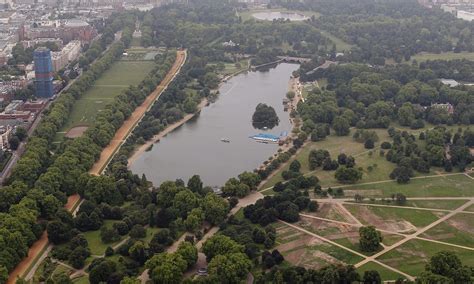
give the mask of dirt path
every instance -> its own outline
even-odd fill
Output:
[[[356,264],[355,267],[358,268],[371,261],[375,261],[376,258],[394,249],[415,238],[432,228],[443,222],[447,220],[456,214],[461,212],[465,209],[474,204],[474,199],[459,207],[455,210],[446,215],[434,222],[423,228],[419,229],[414,233],[410,235],[394,244],[385,248],[381,251],[371,256],[367,257],[362,261]],[[459,247],[472,250],[472,248],[463,246],[457,246]]]
[[[179,72],[186,59],[187,54],[186,51],[178,51],[175,63],[162,81],[157,87],[154,92],[147,97],[141,106],[137,107],[132,114],[117,131],[111,142],[101,153],[100,159],[93,166],[89,173],[95,175],[100,175],[115,153],[126,139],[129,134],[138,123],[153,104]],[[10,274],[7,284],[11,284],[15,283],[17,278],[23,276],[28,271],[27,276],[32,276],[30,270],[35,271],[36,263],[44,257],[47,253],[48,240],[46,231],[41,236],[31,247],[28,252],[28,256],[21,261]],[[74,211],[78,206],[81,200],[78,194],[69,197],[65,208],[69,211]]]
[[[187,56],[186,51],[178,51],[177,54],[176,60],[172,67],[160,84],[145,100],[131,115],[122,125],[117,131],[108,146],[105,147],[101,153],[100,159],[95,163],[90,171],[91,174],[96,175],[100,175],[106,167],[114,155],[131,132],[140,121],[148,110],[151,108],[154,103],[173,80],[185,62]]]
[[[350,252],[363,258],[366,260],[366,259],[370,258],[356,251],[339,244],[326,238],[313,233],[298,226],[279,220],[278,222],[282,223],[288,226],[307,234],[317,238],[332,245],[333,245]],[[407,279],[414,280],[412,276],[405,273],[385,264],[374,259],[370,261],[372,261],[386,268],[396,272],[406,277]]]

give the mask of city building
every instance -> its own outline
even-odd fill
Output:
[[[97,31],[86,22],[79,19],[67,19],[69,20],[47,21],[35,22],[30,25],[20,27],[19,32],[18,30],[20,40],[32,40],[40,38],[59,38],[65,43],[75,40],[80,40],[81,42],[90,43],[97,35]]]
[[[70,42],[60,51],[56,52],[52,52],[52,63],[54,72],[56,72],[62,69],[63,68],[69,63],[73,61],[79,57],[81,48],[81,42],[77,40],[75,40]]]
[[[48,98],[52,97],[54,93],[53,86],[53,69],[51,56],[51,52],[48,48],[42,47],[38,47],[34,52],[35,74],[35,78],[36,96],[40,98]]]
[[[9,125],[0,125],[0,149],[3,151],[7,150],[9,147],[9,142],[8,144],[9,139],[11,136],[13,128]]]

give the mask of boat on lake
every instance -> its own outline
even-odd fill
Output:
[[[230,139],[226,138],[221,138],[220,140],[225,143],[230,143]]]

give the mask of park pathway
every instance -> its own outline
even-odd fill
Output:
[[[362,261],[356,264],[355,267],[357,268],[371,261],[375,261],[376,258],[394,249],[415,238],[424,233],[430,229],[438,225],[452,217],[456,214],[462,212],[467,208],[473,204],[474,204],[474,199],[471,199],[470,201],[457,208],[457,209],[442,217],[436,221],[423,228],[419,229],[414,233],[410,235],[394,244],[385,248],[381,251],[373,255],[368,257]],[[471,248],[462,246],[458,246],[468,249],[473,249]]]

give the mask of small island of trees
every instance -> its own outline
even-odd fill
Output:
[[[252,117],[252,124],[255,128],[260,129],[267,128],[271,129],[278,125],[279,123],[279,119],[273,107],[267,105],[263,103],[259,103],[256,108],[254,113]]]

